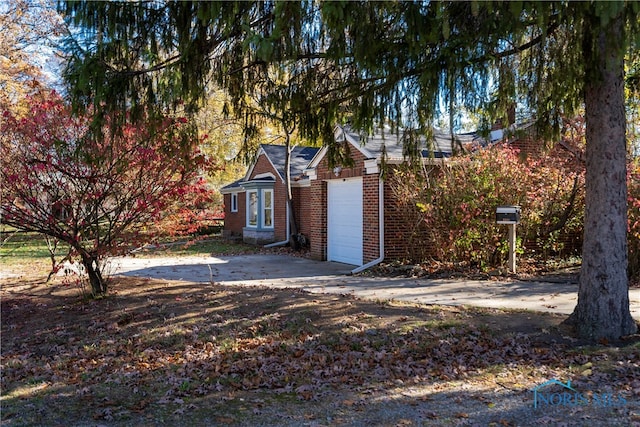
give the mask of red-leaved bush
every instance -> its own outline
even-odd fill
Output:
[[[176,201],[186,199],[187,195],[201,190],[202,182],[198,177],[206,161],[197,148],[197,141],[186,140],[180,130],[183,121],[168,118],[139,125],[115,126],[108,118],[101,132],[92,132],[89,126],[91,117],[75,117],[66,103],[55,93],[41,100],[31,100],[29,114],[19,118],[5,112],[0,126],[2,149],[0,177],[2,222],[22,230],[38,232],[67,243],[84,264],[94,294],[106,293],[106,283],[101,274],[101,261],[104,256],[120,253],[140,243],[149,236],[146,232]]]
[[[636,283],[640,281],[640,159],[636,158],[630,162],[628,170],[628,216],[629,224],[628,241],[629,263],[629,272],[630,280]]]
[[[465,262],[483,267],[499,265],[507,258],[507,227],[496,223],[496,207],[502,205],[520,205],[522,212],[522,218],[517,230],[519,252],[527,251],[527,255],[547,256],[574,250],[580,247],[582,232],[582,219],[584,204],[584,167],[574,155],[560,150],[552,150],[545,154],[523,158],[518,150],[505,145],[499,145],[456,158],[446,164],[431,167],[427,174],[409,169],[401,169],[392,174],[390,185],[396,196],[404,205],[406,220],[410,230],[409,237],[415,241],[409,247],[427,249],[406,255],[415,262],[428,255],[444,261]]]
[[[584,207],[584,166],[581,160],[581,150],[566,143],[538,156],[523,157],[517,150],[507,146],[497,146],[457,158],[448,165],[433,166],[425,173],[402,167],[392,173],[389,183],[400,205],[396,212],[403,216],[408,244],[407,259],[418,262],[430,257],[443,261],[453,261],[476,264],[484,267],[500,265],[507,258],[506,227],[495,223],[495,208],[500,205],[520,205],[522,209],[522,221],[517,227],[518,251],[530,258],[544,258],[557,255],[580,254],[582,239]],[[640,159],[634,157],[628,165],[628,235],[629,277],[632,282],[640,282]]]

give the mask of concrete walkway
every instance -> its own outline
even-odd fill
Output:
[[[125,257],[112,259],[109,273],[149,278],[232,285],[270,286],[276,288],[301,288],[309,292],[351,294],[361,298],[386,300],[391,299],[429,304],[462,305],[497,308],[524,309],[568,314],[572,312],[577,302],[577,284],[511,280],[420,279],[406,278],[368,277],[348,275],[354,266],[332,262],[322,262],[285,255],[242,255],[225,257],[187,257],[147,258]],[[631,314],[640,321],[640,289],[630,289]]]

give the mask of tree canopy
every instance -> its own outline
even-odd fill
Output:
[[[514,103],[527,108],[545,129],[560,130],[562,114],[568,115],[581,105],[582,82],[586,72],[582,58],[583,29],[590,26],[588,14],[602,15],[603,23],[617,6],[623,11],[631,34],[637,34],[636,5],[621,3],[606,6],[555,2],[320,2],[140,2],[63,2],[62,9],[75,25],[85,29],[83,38],[75,38],[72,51],[75,55],[65,72],[76,102],[103,104],[112,109],[152,104],[162,110],[187,106],[188,110],[199,108],[206,94],[206,88],[213,80],[228,92],[238,114],[246,113],[248,95],[259,94],[261,104],[297,116],[302,134],[313,139],[327,134],[336,122],[348,118],[355,126],[368,130],[382,122],[428,128],[441,108],[441,102],[491,114],[486,123],[505,116]],[[286,86],[269,84],[286,75]]]
[[[108,286],[102,275],[102,261],[105,256],[124,252],[143,239],[143,232],[177,199],[186,199],[185,194],[195,192],[192,187],[201,187],[203,182],[197,178],[205,159],[195,151],[174,140],[180,121],[166,120],[157,125],[143,124],[126,126],[118,135],[102,140],[87,138],[90,117],[72,117],[68,106],[54,93],[42,100],[32,99],[29,105],[29,113],[24,118],[5,112],[4,123],[0,127],[3,152],[0,162],[0,211],[2,222],[21,230],[38,232],[64,242],[80,257],[90,280],[93,294],[104,294]]]
[[[365,132],[382,123],[417,129],[427,136],[442,105],[485,114],[485,124],[507,117],[511,108],[523,109],[536,120],[542,136],[558,135],[564,120],[581,108],[586,108],[587,150],[585,245],[578,307],[571,319],[582,336],[593,338],[615,338],[637,330],[629,312],[626,266],[626,169],[624,57],[637,58],[639,2],[429,2],[425,1],[385,2],[354,1],[350,2],[107,2],[75,1],[62,3],[61,10],[83,33],[72,46],[74,55],[65,73],[75,105],[99,105],[105,112],[128,108],[140,113],[150,106],[161,113],[178,107],[196,111],[212,81],[228,92],[232,103],[225,110],[252,117],[249,99],[254,95],[263,109],[273,109],[294,117],[302,136],[330,143],[334,124],[346,120]],[[632,85],[638,72],[631,70],[626,83]]]
[[[26,100],[27,95],[32,95],[48,84],[46,70],[42,69],[42,61],[45,56],[43,50],[51,47],[54,38],[64,31],[62,19],[50,5],[44,1],[8,0],[0,4],[0,109],[26,112],[27,108],[20,103]]]

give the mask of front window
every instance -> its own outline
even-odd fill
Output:
[[[274,228],[274,190],[271,188],[266,188],[256,188],[247,190],[247,202],[246,206],[247,214],[247,227],[251,227],[260,229],[263,228],[270,229]]]
[[[265,189],[262,195],[262,204],[263,208],[262,213],[263,223],[263,227],[268,228],[273,228],[273,190],[269,190]]]
[[[248,226],[256,227],[258,223],[258,192],[256,190],[247,192],[248,202],[248,214],[247,216]]]

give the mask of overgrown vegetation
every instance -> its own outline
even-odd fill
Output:
[[[506,227],[496,224],[495,213],[498,205],[520,205],[522,210],[521,222],[518,226],[518,249],[521,253],[526,248],[527,254],[546,258],[552,256],[570,254],[580,247],[582,216],[584,208],[583,168],[573,157],[548,154],[535,158],[521,159],[518,150],[508,147],[498,146],[454,159],[449,165],[435,167],[426,174],[409,169],[400,170],[392,179],[391,184],[399,200],[404,202],[403,210],[414,216],[414,238],[426,239],[431,244],[426,247],[431,253],[408,254],[412,256],[435,256],[438,260],[462,262],[483,267],[498,266],[505,261],[508,251],[506,244]]]
[[[406,255],[409,260],[420,262],[432,257],[440,261],[476,266],[482,269],[499,267],[507,260],[507,228],[495,223],[495,210],[498,205],[520,205],[522,209],[521,223],[517,227],[517,251],[526,258],[545,263],[554,258],[564,258],[579,255],[582,241],[584,206],[584,167],[578,155],[556,149],[537,156],[524,156],[516,149],[503,145],[456,158],[450,165],[433,167],[426,172],[408,168],[398,170],[390,179],[391,186],[401,204],[397,211],[409,229],[408,238],[416,243],[408,246],[413,250]],[[628,193],[628,216],[629,276],[633,283],[640,281],[640,159],[634,158],[629,164]]]
[[[629,195],[628,204],[629,226],[628,240],[629,254],[629,275],[631,280],[635,282],[640,282],[640,158],[635,157],[630,164],[629,169],[629,180],[628,189]]]

